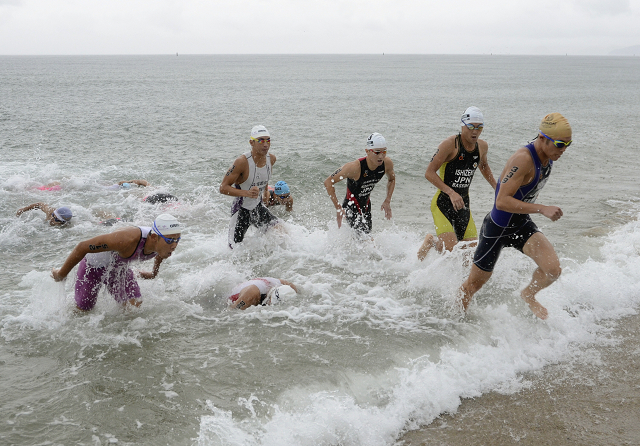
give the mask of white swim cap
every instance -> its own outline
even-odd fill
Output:
[[[251,138],[253,139],[257,139],[261,137],[270,137],[269,131],[267,130],[265,126],[261,125],[257,125],[252,128],[251,133]]]
[[[73,217],[72,212],[68,207],[61,207],[56,209],[53,213],[54,217],[60,221],[62,225],[63,225],[70,221],[72,217]]]
[[[276,305],[282,302],[292,298],[296,296],[296,292],[291,286],[285,285],[280,286],[271,288],[267,295],[267,298],[271,305]]]
[[[484,124],[483,114],[478,107],[474,106],[469,106],[465,111],[462,116],[461,121],[462,121],[461,126],[465,126],[470,123]]]
[[[153,232],[160,235],[166,236],[168,235],[181,233],[183,228],[176,218],[169,214],[160,214],[155,220],[152,227]]]
[[[380,134],[378,133],[373,133],[368,137],[367,142],[367,149],[384,149],[387,147],[385,138]]]

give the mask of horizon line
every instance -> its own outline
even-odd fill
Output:
[[[373,56],[377,55],[382,56],[487,56],[520,56],[543,57],[600,57],[604,56],[623,57],[636,57],[640,56],[640,51],[636,54],[615,54],[610,53],[604,54],[545,54],[489,52],[490,53],[389,53],[385,52],[349,53],[181,53],[179,51],[167,53],[93,53],[71,54],[0,54],[0,57],[76,57],[117,56],[173,56],[173,57],[181,55],[188,56]]]

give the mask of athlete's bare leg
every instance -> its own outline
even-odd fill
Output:
[[[436,247],[437,251],[441,253],[445,250],[451,252],[458,242],[455,232],[446,232],[437,236],[437,240]]]
[[[475,250],[478,244],[477,237],[472,238],[464,239],[463,238],[463,242],[471,242],[469,243],[465,243],[461,248],[466,250],[463,252],[463,266],[468,267],[472,263]],[[473,248],[475,249],[468,249]]]
[[[533,259],[539,267],[532,274],[532,279],[528,286],[523,289],[520,296],[525,300],[534,314],[541,319],[546,319],[548,316],[548,310],[538,302],[535,297],[538,292],[547,287],[557,280],[561,274],[561,269],[558,257],[553,247],[546,237],[540,231],[530,237],[523,248],[523,253]]]
[[[418,251],[417,255],[419,260],[422,261],[424,260],[431,248],[435,247],[436,241],[437,239],[431,234],[427,234],[421,246]]]
[[[492,274],[492,272],[482,270],[475,265],[472,265],[470,274],[466,281],[461,286],[459,290],[459,298],[464,310],[466,311],[471,301],[474,294],[488,281]]]

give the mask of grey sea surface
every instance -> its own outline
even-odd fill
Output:
[[[4,257],[0,290],[0,444],[392,445],[407,440],[406,433],[430,425],[419,435],[453,441],[460,432],[435,428],[451,413],[454,424],[470,411],[492,410],[497,394],[516,414],[527,401],[526,391],[549,381],[548,393],[569,394],[575,381],[589,382],[594,351],[632,335],[621,328],[636,315],[640,301],[640,195],[637,191],[638,149],[634,120],[640,110],[640,59],[623,57],[432,56],[177,56],[0,57],[0,252]],[[538,296],[551,313],[546,322],[536,320],[519,297],[535,265],[515,250],[505,250],[490,282],[477,295],[465,318],[454,304],[456,291],[468,273],[462,248],[442,257],[433,251],[422,263],[415,255],[426,233],[435,231],[429,206],[436,189],[424,178],[426,167],[441,140],[459,131],[461,113],[471,104],[482,108],[486,125],[481,137],[489,143],[489,163],[496,177],[511,154],[532,139],[544,114],[559,111],[571,121],[574,143],[556,164],[537,202],[561,207],[565,215],[557,222],[533,216],[558,252],[564,272],[560,280]],[[55,283],[49,275],[80,241],[130,225],[148,225],[161,212],[171,212],[186,226],[181,243],[154,281],[139,280],[145,304],[124,312],[104,289],[94,310],[84,315],[74,312],[74,271],[64,283]],[[249,131],[256,123],[266,125],[272,136],[271,152],[277,157],[272,182],[287,180],[295,200],[294,211],[274,210],[287,230],[263,235],[251,228],[243,244],[230,251],[227,238],[231,199],[218,193],[221,180],[237,156],[249,149]],[[348,228],[337,228],[334,211],[321,182],[339,166],[364,155],[366,137],[373,132],[384,134],[397,177],[390,222],[379,209],[385,194],[385,180],[373,191],[373,241],[357,240]],[[279,306],[229,311],[224,298],[235,284],[260,276],[285,278],[302,288],[299,298]],[[16,209],[38,201],[73,209],[73,223],[64,229],[48,227],[40,210],[15,217]],[[478,225],[492,206],[493,190],[478,173],[471,187],[471,210]],[[631,367],[634,359],[622,356],[606,362],[613,378]],[[107,186],[130,179],[147,179],[151,186],[113,191]],[[152,193],[172,193],[178,203],[151,205],[142,200]],[[477,423],[473,435],[490,435],[494,426]],[[533,407],[531,417],[545,417],[549,406]],[[111,228],[99,224],[110,216],[123,219]],[[43,191],[39,187],[59,181],[61,190]],[[640,409],[634,399],[628,410]]]

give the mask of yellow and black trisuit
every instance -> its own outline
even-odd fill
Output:
[[[439,169],[438,174],[445,184],[449,186],[463,198],[465,208],[458,211],[455,211],[448,195],[439,189],[430,203],[437,235],[448,232],[455,232],[458,241],[477,237],[477,230],[470,211],[469,200],[469,188],[475,172],[480,162],[480,154],[477,141],[472,152],[467,151],[462,144],[461,136],[459,133],[455,140],[457,153],[454,159],[443,164]]]

